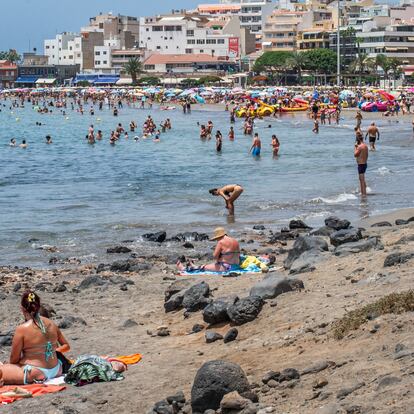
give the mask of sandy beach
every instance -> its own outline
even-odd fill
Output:
[[[188,400],[196,372],[205,362],[218,359],[237,363],[243,369],[258,400],[249,412],[270,413],[408,413],[414,402],[412,391],[414,339],[412,332],[413,311],[396,314],[373,315],[358,328],[345,333],[342,339],[335,337],[336,324],[347,312],[359,309],[391,293],[408,291],[412,286],[414,242],[414,221],[401,225],[394,225],[396,219],[408,219],[414,217],[414,208],[373,218],[357,224],[363,228],[361,243],[376,239],[375,243],[367,251],[340,253],[329,243],[329,250],[321,253],[311,266],[294,275],[283,267],[283,262],[295,241],[310,231],[291,230],[292,240],[286,241],[272,237],[267,230],[245,232],[243,240],[255,240],[256,251],[249,251],[251,244],[241,243],[242,248],[252,254],[271,253],[276,255],[276,266],[267,274],[246,275],[232,278],[191,276],[185,277],[175,275],[174,257],[164,257],[161,245],[157,256],[141,257],[139,253],[114,256],[114,262],[132,260],[139,270],[123,272],[100,265],[65,265],[42,270],[8,267],[0,268],[0,317],[1,360],[7,360],[10,350],[10,334],[21,321],[19,298],[24,288],[35,288],[44,302],[53,308],[56,313],[54,317],[71,344],[71,358],[86,353],[109,355],[142,353],[142,361],[128,370],[124,381],[94,384],[78,388],[70,386],[61,393],[17,402],[5,409],[11,412],[35,411],[52,413],[111,412],[150,412],[155,403],[182,390]],[[226,322],[210,327],[203,320],[202,311],[186,312],[182,309],[164,313],[164,293],[172,283],[186,288],[204,281],[210,286],[210,300],[236,295],[240,298],[248,297],[250,289],[265,277],[295,278],[303,281],[304,289],[294,290],[266,300],[260,313],[254,321],[238,326],[238,336],[235,341],[206,343],[205,330],[226,334],[231,324]],[[296,369],[300,377],[284,382],[263,382],[266,372]],[[212,242],[196,242],[194,249],[183,252],[194,258],[204,258]],[[394,253],[409,259],[384,267],[384,260]],[[190,334],[195,324],[204,325],[200,332]],[[391,222],[383,227],[371,227],[374,222]],[[190,413],[188,402],[180,411],[162,411]],[[157,335],[164,330],[170,333],[166,336]]]

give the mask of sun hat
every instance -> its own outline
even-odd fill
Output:
[[[218,227],[214,230],[214,233],[213,237],[209,240],[213,241],[221,238],[225,236],[226,234],[226,232],[224,228],[222,227]]]

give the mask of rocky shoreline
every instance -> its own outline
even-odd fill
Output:
[[[118,355],[142,352],[144,360],[130,368],[123,382],[96,384],[79,388],[70,387],[61,393],[18,402],[7,408],[13,412],[33,411],[71,414],[83,412],[130,412],[160,414],[199,413],[245,414],[284,413],[408,413],[414,405],[412,389],[414,370],[414,336],[412,332],[414,305],[410,291],[414,257],[414,212],[408,211],[352,225],[349,221],[334,217],[328,218],[322,228],[312,229],[299,220],[291,221],[289,227],[273,232],[260,225],[242,235],[242,247],[247,254],[273,254],[277,261],[268,273],[226,278],[220,277],[177,277],[175,270],[176,255],[163,253],[163,243],[168,237],[163,232],[145,235],[146,239],[159,245],[159,254],[143,255],[126,244],[108,247],[108,256],[115,257],[112,262],[82,265],[75,260],[52,256],[49,269],[34,269],[9,266],[0,268],[0,359],[8,360],[13,331],[20,321],[19,298],[24,288],[34,288],[49,307],[49,312],[72,344],[71,356],[89,353]],[[204,233],[178,234],[174,241],[179,252],[201,261],[207,260],[212,246]]]

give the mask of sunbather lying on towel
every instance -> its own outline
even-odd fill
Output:
[[[28,291],[23,294],[21,301],[21,309],[26,322],[17,327],[13,339],[9,364],[0,364],[0,386],[4,384],[19,385],[23,384],[40,383],[54,378],[62,374],[62,366],[57,357],[56,351],[63,353],[70,351],[70,346],[60,330],[53,321],[40,315],[40,311],[41,305],[39,296],[32,291]]]
[[[191,261],[187,263],[180,260],[177,263],[177,267],[179,271],[192,270],[201,270],[223,272],[239,269],[240,261],[240,247],[238,241],[228,236],[224,228],[220,227],[215,229],[214,236],[209,240],[217,240],[218,242],[213,254],[215,261],[216,262],[199,267],[195,267]]]

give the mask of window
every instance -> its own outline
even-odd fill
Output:
[[[103,60],[103,64],[106,65],[107,63],[106,59],[104,62]]]
[[[216,39],[207,39],[206,42],[208,44],[215,44],[217,43]]]
[[[100,63],[100,61],[95,61],[95,65],[99,65]]]
[[[187,45],[188,44],[194,45],[195,43],[195,39],[188,39],[187,41]]]
[[[100,54],[100,51],[96,51],[95,54],[97,56],[101,55]]]
[[[155,32],[159,32],[163,31],[163,26],[152,26],[152,31]],[[148,32],[148,29],[147,30]]]
[[[103,55],[107,55],[107,51],[103,51]]]
[[[144,68],[146,70],[155,70],[155,65],[153,65],[147,64],[149,65],[145,65]]]
[[[187,54],[192,54],[193,53],[193,49],[186,49],[185,52]]]
[[[200,54],[204,53],[204,50],[200,49]]]
[[[225,42],[225,40],[223,39],[217,39],[217,44],[224,44]]]
[[[176,26],[176,31],[182,31],[182,26]]]
[[[158,46],[156,47],[158,51],[159,50],[161,49],[161,46]]]
[[[50,48],[49,45],[46,45],[46,49],[49,49]]]
[[[187,30],[186,34],[187,34],[188,37],[193,37],[194,35],[194,30]]]
[[[203,39],[197,39],[197,44],[201,45],[199,44],[205,44],[205,40]]]

